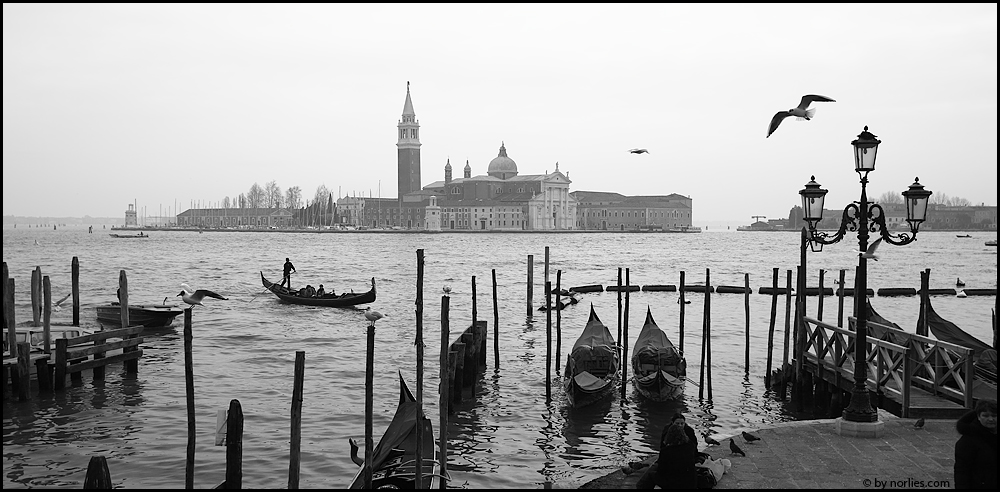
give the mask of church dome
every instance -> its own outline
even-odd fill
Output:
[[[488,168],[488,174],[493,175],[497,173],[508,175],[517,175],[517,167],[515,161],[509,158],[507,155],[505,147],[502,142],[499,152],[499,155],[490,162]]]

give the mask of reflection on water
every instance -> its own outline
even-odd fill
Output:
[[[471,324],[471,275],[484,280],[496,269],[501,368],[487,355],[488,370],[478,378],[474,397],[458,405],[449,420],[449,467],[454,488],[572,488],[656,451],[659,436],[672,415],[680,410],[700,436],[796,419],[763,385],[771,297],[751,295],[751,356],[749,376],[744,367],[745,316],[743,295],[711,297],[713,401],[697,399],[698,387],[689,383],[682,402],[648,403],[631,387],[588,408],[568,409],[558,372],[587,319],[591,302],[602,319],[617,321],[617,293],[583,293],[580,303],[559,311],[562,346],[552,348],[552,401],[545,401],[547,315],[538,311],[526,317],[525,256],[543,257],[544,246],[552,246],[551,273],[561,270],[563,287],[617,283],[617,268],[629,266],[632,284],[677,284],[682,270],[688,283],[697,283],[708,266],[715,284],[742,285],[745,272],[757,286],[771,286],[772,268],[791,269],[798,261],[798,235],[774,233],[616,234],[398,234],[163,233],[137,245],[67,228],[56,231],[4,228],[3,252],[18,287],[14,305],[19,320],[31,319],[27,280],[36,265],[51,277],[54,299],[69,293],[71,257],[81,259],[82,325],[96,328],[95,307],[114,299],[120,268],[127,270],[131,300],[156,304],[178,292],[180,282],[220,292],[231,300],[206,303],[193,311],[196,438],[195,487],[213,487],[225,478],[225,448],[214,446],[215,413],[239,398],[245,412],[244,485],[279,489],[287,485],[291,398],[296,350],[306,351],[302,428],[301,486],[311,488],[343,488],[358,470],[348,455],[347,438],[364,436],[365,320],[360,309],[321,309],[281,304],[268,293],[261,295],[260,272],[278,277],[286,255],[300,268],[295,282],[328,285],[341,292],[366,290],[376,276],[379,300],[371,306],[389,316],[379,321],[374,364],[374,433],[379,437],[393,416],[398,398],[398,371],[414,382],[415,249],[425,249],[425,412],[439,434],[437,397],[441,285],[452,285],[449,341]],[[105,455],[116,487],[183,487],[187,430],[182,329],[177,319],[174,327],[145,334],[138,376],[124,376],[120,364],[110,367],[105,382],[94,383],[88,375],[55,395],[34,395],[30,402],[4,401],[4,487],[81,487],[90,456]],[[888,250],[868,272],[871,287],[919,286],[919,271],[932,268],[931,288],[951,287],[958,276],[971,288],[996,288],[996,251],[953,239],[954,234],[929,232],[910,246]],[[985,341],[990,339],[993,297],[935,297],[937,312]],[[671,340],[679,343],[680,309],[677,293],[631,292],[628,326],[641,326],[646,304]],[[851,247],[834,247],[809,256],[809,285],[817,285],[819,268],[827,269],[827,280],[843,267],[851,284],[857,256]],[[698,372],[704,296],[690,295],[684,318],[689,375]],[[916,325],[919,298],[873,298],[877,312],[908,329]],[[477,288],[478,317],[488,319],[490,353],[493,343],[492,288]],[[780,363],[785,310],[779,309],[774,334],[775,368]],[[544,305],[543,264],[536,260],[534,307]],[[827,298],[824,317],[835,320],[836,301]],[[72,314],[65,309],[53,315],[58,323]],[[809,298],[807,311],[816,312],[816,298]],[[630,330],[631,347],[639,330]]]

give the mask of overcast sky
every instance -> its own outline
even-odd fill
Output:
[[[134,200],[149,216],[195,200],[214,203],[275,179],[282,189],[298,185],[308,199],[321,184],[342,195],[396,196],[396,137],[408,80],[421,134],[422,185],[441,180],[449,157],[458,177],[468,159],[474,175],[484,174],[503,141],[520,174],[541,174],[558,167],[572,179],[571,190],[610,191],[628,195],[677,193],[693,198],[694,223],[752,223],[751,215],[785,218],[812,174],[828,190],[827,208],[840,208],[861,196],[850,145],[866,124],[882,141],[868,194],[904,191],[916,176],[930,190],[990,205],[997,204],[997,4],[871,4],[745,5],[610,4],[40,5],[3,4],[3,215],[120,217]],[[797,105],[803,94],[822,94],[837,102],[814,103],[816,117],[808,122],[787,118],[770,138],[764,138],[772,115]],[[629,148],[648,148],[649,154],[631,155]]]

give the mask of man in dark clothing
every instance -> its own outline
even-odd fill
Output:
[[[685,438],[683,443],[674,442],[671,448],[675,451],[669,451],[666,453],[672,456],[679,454],[675,446],[681,444],[685,445],[688,449],[681,453],[686,463],[686,457],[690,455],[694,458],[694,463],[700,462],[705,459],[699,455],[704,454],[698,452],[698,442],[694,429],[687,425],[685,417],[679,412],[674,414],[670,423],[662,431],[660,442],[660,447],[661,459],[663,459],[663,455],[668,439],[667,434],[671,427],[675,425],[682,429],[684,434]],[[636,483],[636,489],[650,489],[659,484],[661,488],[668,488],[661,484],[659,477],[663,476],[663,472],[660,471],[661,461],[657,459],[644,473]],[[695,488],[692,484],[690,488]],[[682,486],[679,488],[688,488]]]
[[[283,267],[283,278],[279,286],[283,286],[290,289],[290,277],[291,273],[296,271],[294,266],[290,261],[290,259],[286,257],[286,260]]]
[[[955,426],[961,436],[955,445],[954,477],[955,475],[955,489],[997,489],[997,429],[996,425],[997,405],[995,400],[980,400],[972,411],[960,418]]]

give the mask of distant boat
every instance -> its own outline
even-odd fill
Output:
[[[147,238],[150,236],[145,234],[141,232],[139,233],[134,235],[122,234],[109,234],[110,237],[117,238]]]
[[[988,246],[996,247],[997,245],[997,241],[995,240],[989,240],[985,242],[985,245]]]
[[[957,238],[970,238],[973,236],[966,234],[964,235],[956,235]]]

